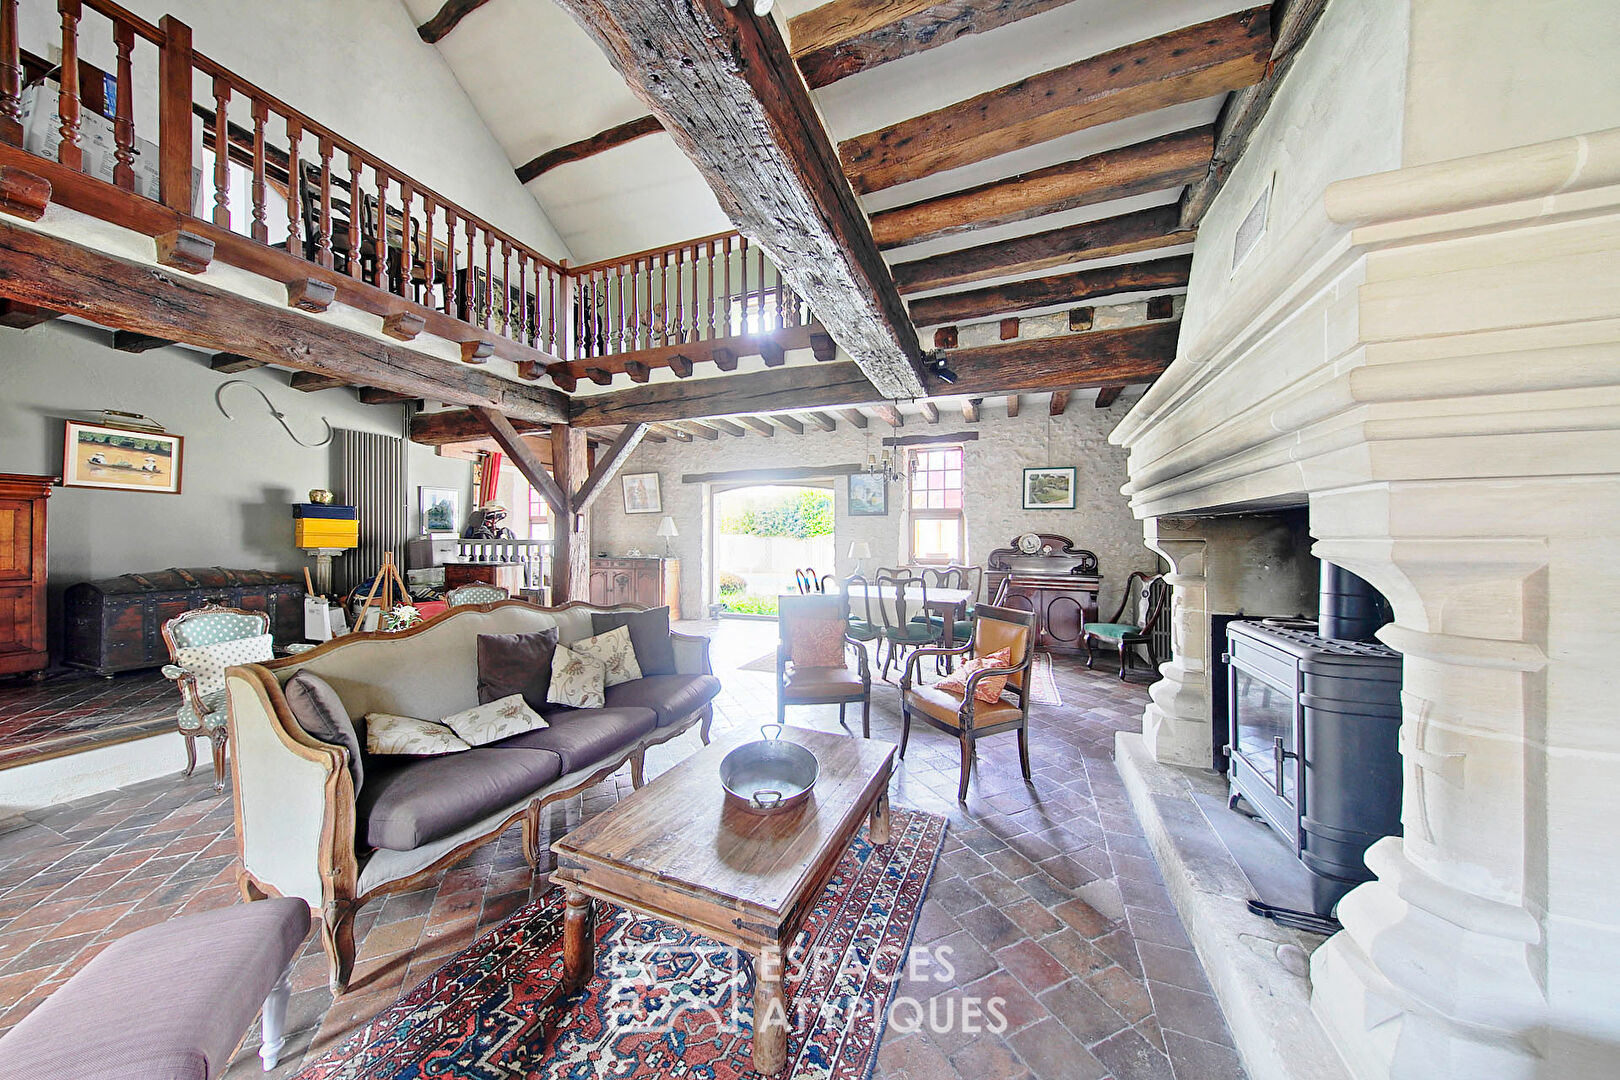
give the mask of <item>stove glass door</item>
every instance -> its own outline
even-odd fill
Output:
[[[1292,806],[1297,806],[1295,755],[1298,751],[1295,734],[1295,712],[1291,694],[1234,664],[1232,668],[1235,743],[1234,750],[1271,790]],[[1279,761],[1276,742],[1280,738],[1285,756]]]

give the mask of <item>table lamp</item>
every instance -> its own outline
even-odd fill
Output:
[[[864,541],[855,541],[850,544],[848,552],[848,557],[855,560],[855,567],[852,574],[858,575],[862,574],[861,562],[872,555],[868,543]]]
[[[656,531],[656,535],[665,539],[666,558],[670,557],[670,539],[679,535],[675,522],[671,516],[666,515],[662,517]]]

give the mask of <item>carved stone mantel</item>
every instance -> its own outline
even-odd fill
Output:
[[[1204,539],[1165,528],[1163,519],[1308,500],[1315,554],[1365,576],[1391,600],[1396,620],[1379,635],[1404,655],[1404,837],[1383,839],[1367,855],[1377,879],[1351,892],[1338,911],[1346,928],[1313,955],[1313,1008],[1356,1078],[1551,1080],[1611,1076],[1620,1023],[1620,920],[1612,895],[1620,867],[1620,724],[1613,671],[1620,635],[1611,600],[1620,587],[1620,199],[1620,130],[1611,130],[1330,184],[1324,212],[1337,239],[1289,276],[1290,285],[1211,324],[1124,420],[1112,439],[1131,448],[1130,498],[1151,546],[1172,562],[1177,653],[1144,716],[1144,735],[1160,760],[1185,763],[1189,747],[1208,747],[1208,697],[1192,686],[1210,659],[1192,624],[1208,599]]]

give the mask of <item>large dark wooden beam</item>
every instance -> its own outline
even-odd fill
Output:
[[[856,365],[847,361],[825,364],[785,368],[678,383],[654,384],[574,399],[572,423],[585,427],[632,422],[659,422],[715,416],[735,416],[781,409],[786,402],[800,408],[824,408],[882,400]]]
[[[1069,2],[1065,0],[834,0],[792,19],[789,25],[793,54],[808,85],[814,89],[881,64],[943,45],[967,35],[985,32]]]
[[[420,37],[425,43],[434,44],[441,40],[451,32],[462,19],[485,4],[489,0],[447,0],[436,14],[416,29]]]
[[[477,441],[489,438],[487,428],[471,409],[448,409],[439,411],[417,413],[411,417],[410,440],[421,444],[438,446]],[[509,422],[519,434],[545,433],[549,432],[549,424],[528,421],[516,418],[508,418]]]
[[[1186,184],[1206,174],[1213,149],[1213,127],[1199,127],[1116,149],[878,213],[872,217],[872,231],[879,245],[887,249],[1135,195],[1141,195]]]
[[[513,462],[529,483],[539,492],[561,523],[572,510],[572,502],[567,490],[555,480],[542,460],[509,419],[493,408],[477,407],[469,411],[482,430],[483,436],[492,439]]]
[[[920,347],[905,310],[803,82],[773,19],[753,16],[749,4],[728,10],[723,0],[690,0],[684,3],[649,3],[644,0],[562,0],[562,4],[597,41],[627,82],[702,173],[732,221],[767,252],[795,292],[824,320],[828,331],[883,396],[912,396],[919,392]]]
[[[1179,228],[1180,209],[1174,202],[1169,204],[993,243],[953,251],[923,259],[893,265],[892,273],[901,293],[912,293],[958,285],[994,277],[1031,272],[1086,260],[1099,259],[1192,243],[1197,232]]]
[[[680,377],[690,377],[694,363],[730,363],[732,370],[738,357],[761,356],[769,364],[782,362],[786,351],[811,349],[813,338],[822,331],[818,323],[805,326],[779,329],[767,334],[706,339],[550,364],[547,373],[565,387],[571,382],[590,378],[593,371],[608,377],[620,374],[629,374],[634,381],[646,382],[635,377],[638,366],[649,371],[669,367]]]
[[[1095,400],[1095,408],[1104,409],[1111,407],[1118,398],[1124,387],[1116,385],[1103,387],[1098,390]]]
[[[1178,30],[1041,73],[840,143],[839,153],[856,192],[871,192],[1011,152],[1114,121],[1205,98],[1256,83],[1264,76],[1272,45],[1268,7],[1262,6]]]
[[[595,465],[586,481],[574,497],[574,508],[577,513],[587,510],[620,470],[648,432],[647,424],[627,424],[606,451],[598,455]]]
[[[430,399],[468,405],[489,405],[525,419],[550,422],[566,419],[566,397],[552,390],[515,383],[309,317],[283,306],[265,304],[211,287],[191,275],[123,260],[59,238],[0,221],[0,294],[26,303],[56,308],[111,328],[188,344],[207,350],[229,352],[275,365],[327,375],[355,385],[368,385]]]
[[[519,182],[526,183],[559,166],[588,158],[645,136],[664,131],[662,123],[655,116],[644,116],[610,128],[589,137],[546,152],[517,167],[516,172]]]
[[[9,299],[0,298],[0,326],[22,329],[29,328],[59,318],[62,313],[54,310],[23,303]]]
[[[558,486],[569,495],[570,512],[556,521],[554,532],[552,586],[554,603],[589,600],[590,567],[589,540],[590,536],[589,513],[578,506],[573,493],[583,488],[588,480],[589,464],[589,449],[584,429],[555,424],[552,429],[552,467]]]
[[[920,299],[911,303],[912,317],[919,327],[962,321],[1010,312],[1075,303],[1129,293],[1186,287],[1190,273],[1191,255],[1184,255],[1012,282],[992,287]]]
[[[1217,118],[1215,151],[1209,170],[1204,177],[1190,184],[1182,199],[1180,219],[1184,227],[1196,226],[1216,196],[1252,138],[1277,89],[1326,6],[1326,0],[1279,0],[1271,5],[1274,44],[1266,79],[1230,94]]]
[[[926,377],[931,396],[1028,393],[1152,382],[1174,359],[1180,323],[1174,321],[1045,338],[1025,339],[988,346],[953,350],[946,355],[958,380],[949,384],[931,375]]]

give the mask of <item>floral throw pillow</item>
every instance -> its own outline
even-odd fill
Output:
[[[968,660],[952,675],[937,683],[935,687],[958,696],[965,696],[968,677],[976,672],[985,669],[1004,668],[1010,665],[1010,648],[1003,648],[986,656]],[[986,676],[977,683],[974,696],[976,700],[988,704],[993,704],[1000,700],[1008,679],[1004,675]]]
[[[573,652],[601,663],[605,670],[605,686],[612,686],[643,678],[634,650],[628,625],[576,642],[570,646]],[[553,679],[557,665],[553,662]]]
[[[553,657],[550,683],[547,694],[547,702],[578,708],[602,708],[606,702],[604,694],[606,669],[604,664],[570,648],[558,645]]]
[[[388,755],[436,756],[470,750],[471,746],[447,726],[431,721],[391,714],[371,713],[366,715],[366,749],[369,754]]]
[[[507,697],[480,705],[445,718],[440,721],[470,746],[476,747],[515,735],[547,727],[548,723],[527,705],[522,694],[514,694]]]
[[[176,664],[195,675],[199,692],[204,696],[223,692],[225,688],[225,671],[229,666],[266,662],[274,658],[273,639],[269,633],[255,636],[178,649],[175,658]]]
[[[789,655],[795,667],[847,668],[845,646],[846,620],[841,618],[826,619],[798,618],[789,621]]]

